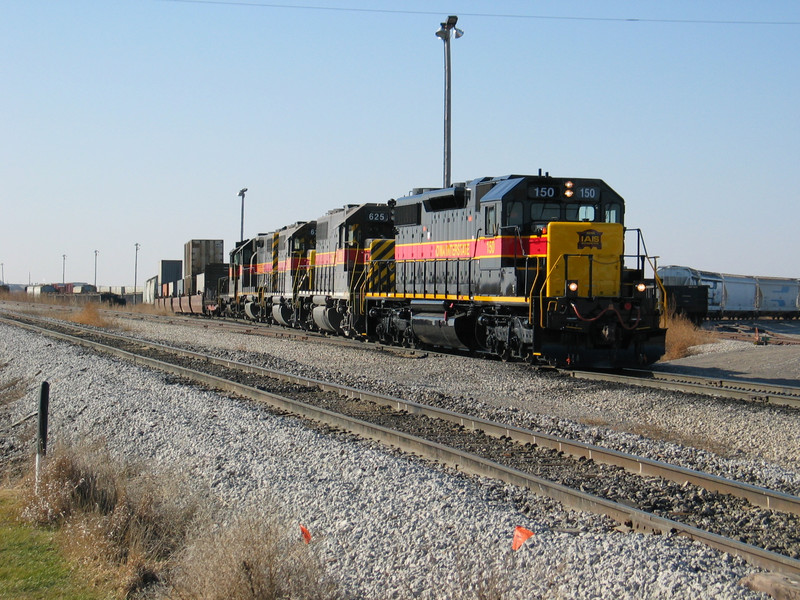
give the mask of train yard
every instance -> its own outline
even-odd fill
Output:
[[[669,549],[659,548],[663,560],[684,544],[669,532],[693,527],[710,530],[713,534],[734,538],[767,549],[761,559],[741,551],[754,564],[766,566],[770,550],[782,554],[783,568],[772,564],[767,568],[791,572],[795,568],[799,530],[790,512],[769,511],[734,497],[728,488],[724,493],[714,491],[723,477],[776,491],[774,499],[798,494],[795,409],[574,379],[534,371],[528,366],[481,361],[476,369],[474,359],[410,353],[381,356],[367,348],[325,348],[339,359],[316,360],[309,348],[320,348],[320,343],[266,338],[254,344],[252,333],[221,333],[207,323],[174,319],[173,323],[135,322],[125,318],[125,329],[134,329],[137,337],[169,339],[169,345],[189,346],[218,356],[369,390],[379,396],[395,396],[411,402],[398,414],[363,400],[343,399],[335,392],[301,391],[304,404],[323,404],[320,408],[350,414],[360,421],[376,421],[382,427],[400,428],[398,421],[403,421],[404,436],[431,437],[436,443],[455,448],[458,458],[452,460],[462,470],[482,473],[485,476],[500,477],[494,472],[482,472],[458,452],[470,452],[525,477],[547,479],[557,486],[577,488],[577,499],[589,493],[593,503],[616,502],[614,511],[628,510],[628,516],[609,511],[617,520],[640,529],[656,529],[668,532],[666,536],[638,538],[635,535],[613,531],[613,523],[552,508],[552,504],[533,498],[523,488],[487,479],[481,485],[500,496],[502,505],[513,508],[522,525],[545,519],[547,526],[540,526],[540,543],[554,535],[569,546],[569,539],[626,545],[625,535],[634,535],[637,544],[667,544]],[[695,597],[692,578],[680,568],[658,584],[647,574],[650,560],[641,556],[633,559],[634,569],[652,594],[655,586],[673,586],[673,596]],[[695,435],[695,444],[675,444],[671,431],[680,427],[663,415],[678,411],[691,420],[694,412],[705,412],[705,435]],[[245,481],[233,482],[251,468],[227,463],[225,467],[197,474],[202,480],[210,477],[217,485],[253,487],[253,481],[245,476]],[[548,585],[559,586],[562,594],[580,598],[588,584],[571,579],[584,567],[570,563],[562,567],[569,575],[568,582]],[[281,395],[290,395],[287,383],[267,384],[266,374],[226,374],[225,379],[237,379],[260,388],[276,386]],[[445,409],[448,413],[468,413],[468,417],[458,417],[462,426],[442,425],[441,415],[420,416],[421,409],[412,401]],[[637,468],[648,476],[633,475],[614,465],[604,463],[623,460],[620,453],[639,455]],[[723,585],[729,597],[747,597],[747,592],[728,573],[726,583],[699,584],[702,589]],[[146,415],[147,424],[133,439],[146,443],[144,439],[166,425]],[[750,422],[752,442],[732,443],[741,422]],[[717,483],[688,482],[686,469],[708,472]],[[620,597],[637,597],[617,575],[603,585],[617,586]],[[411,576],[411,589],[438,570],[433,565]],[[664,463],[676,463],[672,476],[648,470]],[[498,556],[483,556],[484,566],[472,565],[485,575]],[[493,426],[480,420],[501,422],[501,439],[487,435]],[[735,561],[722,560],[740,576],[749,568]],[[337,541],[344,532],[333,533],[338,527],[316,523]],[[482,386],[476,370],[496,379],[494,385]],[[367,480],[358,485],[378,485],[380,478],[369,470]],[[438,548],[442,543],[436,536],[422,535],[424,542]],[[514,570],[533,556],[513,555]],[[67,430],[88,417],[84,408]],[[650,436],[632,434],[638,428],[631,422],[639,419],[638,429],[649,431]],[[191,361],[207,371],[211,360]],[[537,588],[530,582],[513,584],[526,590]],[[650,405],[650,422],[639,411]],[[570,506],[562,491],[551,493]],[[371,557],[372,564],[385,565],[384,558]],[[587,460],[587,443],[597,451]],[[452,525],[441,525],[448,535],[454,535]],[[571,502],[586,509],[586,498]],[[208,427],[215,428],[217,408]],[[535,551],[539,565],[548,563]],[[423,454],[416,440],[413,452]],[[476,523],[460,524],[472,531]],[[387,491],[377,492],[388,503]],[[189,457],[204,454],[190,449]],[[351,359],[356,352],[361,358],[357,363]],[[240,340],[221,344],[228,337]],[[603,459],[600,446],[609,450]],[[536,430],[536,433],[520,433],[518,430]],[[758,428],[770,429],[770,437]],[[692,437],[691,430],[678,435]],[[218,448],[220,458],[228,451]],[[435,493],[429,501],[436,507]]]

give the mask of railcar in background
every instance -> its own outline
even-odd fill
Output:
[[[689,308],[679,296],[673,300],[673,308],[690,316],[696,321],[703,318],[716,319],[753,319],[765,317],[789,319],[800,318],[800,279],[737,275],[705,271],[684,266],[666,266],[658,269],[658,274],[667,289],[702,290],[692,292],[696,295],[705,295],[705,315],[698,314],[700,302]]]

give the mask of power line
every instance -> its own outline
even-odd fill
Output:
[[[800,21],[771,21],[737,20],[693,19],[626,18],[620,17],[593,17],[536,15],[493,13],[464,13],[459,11],[459,15],[463,17],[486,18],[501,18],[572,21],[650,23],[675,24],[739,25],[784,26],[795,26],[800,25]],[[308,5],[296,5],[268,3],[240,0],[159,0],[166,2],[194,4],[236,6],[321,11],[392,14],[417,15],[442,15],[442,11],[427,11],[369,8],[335,7]]]

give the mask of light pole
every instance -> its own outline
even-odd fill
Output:
[[[135,274],[134,283],[133,300],[133,304],[136,305],[137,282],[138,272],[138,252],[140,247],[140,243],[135,243]]]
[[[5,285],[4,270],[4,263],[0,263],[0,279]]]
[[[244,205],[245,195],[248,190],[247,188],[243,188],[239,191],[238,195],[241,199],[241,219],[240,238],[240,242],[244,240],[243,234],[244,222]]]
[[[444,188],[450,187],[451,181],[451,72],[450,45],[451,31],[455,31],[456,40],[464,35],[462,30],[456,28],[457,16],[452,15],[448,17],[446,22],[441,23],[440,29],[436,32],[436,36],[443,40],[444,44],[445,62],[445,95],[444,118]]]
[[[99,252],[98,250],[94,250],[94,283],[95,291],[97,288],[97,259]]]
[[[62,285],[65,285],[65,270],[66,254],[62,254]]]

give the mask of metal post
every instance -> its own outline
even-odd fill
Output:
[[[444,181],[443,188],[449,188],[451,181],[451,64],[450,41],[449,31],[444,41],[445,55],[445,96],[444,119]]]
[[[64,253],[62,256],[62,285],[65,285],[65,266],[66,256]]]
[[[134,283],[133,300],[133,304],[136,305],[136,291],[138,280],[137,282],[138,274],[138,251],[140,247],[140,243],[135,243],[135,276]]]
[[[451,31],[455,30],[455,35],[457,39],[463,35],[463,31],[455,27],[458,17],[451,14],[445,22],[441,23],[441,27],[436,33],[437,37],[443,40],[444,44],[445,66],[445,89],[444,112],[444,165],[443,188],[449,188],[451,184],[451,70],[450,45]]]
[[[95,259],[94,262],[94,281],[95,291],[97,287],[97,257],[99,253],[99,251],[98,250],[94,250]]]
[[[240,242],[244,241],[243,229],[244,227],[244,206],[245,194],[248,190],[247,188],[243,188],[239,191],[238,195],[241,199],[241,217],[240,238]]]
[[[41,386],[38,416],[37,441],[37,449],[35,465],[35,490],[38,495],[38,486],[40,478],[40,467],[46,454],[48,431],[49,393],[49,384],[46,380]]]

